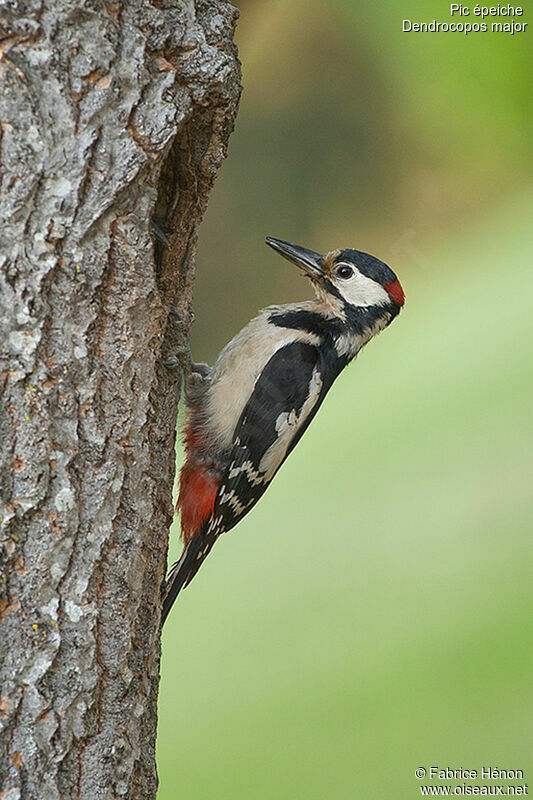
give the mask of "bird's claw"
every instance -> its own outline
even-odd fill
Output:
[[[177,346],[173,348],[173,354],[171,358],[165,359],[159,359],[157,363],[168,368],[181,368],[183,374],[185,393],[187,402],[192,404],[197,403],[204,393],[210,381],[211,368],[206,364],[193,362],[187,336],[185,325],[178,311],[171,308],[169,314],[176,323],[177,331]]]
[[[190,372],[184,374],[184,384],[186,400],[188,404],[193,405],[197,404],[200,400],[209,386],[211,369],[205,364],[196,364],[191,361],[191,368]]]
[[[180,363],[178,358],[172,357],[174,358],[166,359],[157,359],[156,362],[159,365],[164,366],[169,368],[173,368],[177,367],[181,364]]]

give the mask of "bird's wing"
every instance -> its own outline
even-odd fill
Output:
[[[323,365],[318,349],[313,345],[302,342],[294,342],[279,349],[269,361],[255,384],[254,390],[237,423],[233,439],[234,443],[215,502],[211,525],[221,532],[233,527],[239,520],[258,500],[285,459],[301,437],[317,410],[330,384],[325,378]]]
[[[253,392],[238,421],[233,438],[234,444],[215,499],[213,512],[190,541],[178,562],[173,566],[165,586],[162,620],[166,618],[180,590],[189,584],[220,534],[232,528],[258,500],[285,459],[301,437],[320,405],[335,375],[328,370],[317,348],[307,343],[294,342],[279,349],[272,357],[256,382]]]

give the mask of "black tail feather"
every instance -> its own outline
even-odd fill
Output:
[[[213,542],[206,541],[206,535],[201,533],[194,536],[185,549],[179,561],[174,564],[171,569],[165,585],[161,621],[161,625],[164,624],[173,604],[181,590],[188,585],[195,575],[212,547]]]

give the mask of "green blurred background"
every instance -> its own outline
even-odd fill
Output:
[[[242,3],[237,35],[245,87],[236,128],[201,231],[195,299],[194,356],[211,362],[223,344],[265,304],[311,297],[310,286],[262,243],[267,233],[319,250],[350,246],[374,253],[392,265],[404,285],[408,302],[402,315],[338,380],[313,424],[261,502],[232,533],[224,537],[176,605],[164,631],[158,757],[161,800],[419,798],[418,766],[521,768],[533,784],[532,379],[533,336],[531,263],[533,190],[530,156],[533,112],[531,35],[402,33],[402,20],[450,22],[448,3],[431,1],[264,0]],[[172,557],[180,553],[178,526],[174,525]]]

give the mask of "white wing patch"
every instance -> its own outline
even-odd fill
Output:
[[[221,528],[223,521],[223,515],[221,514],[212,518],[209,523],[207,533],[212,533],[213,531],[217,531]]]
[[[294,436],[316,404],[322,388],[322,378],[316,366],[313,371],[309,385],[308,395],[298,415],[294,410],[281,413],[276,420],[276,431],[278,435],[276,439],[264,454],[259,465],[263,481],[269,481],[285,457],[288,448]]]
[[[243,514],[246,508],[246,504],[242,503],[237,495],[233,489],[229,491],[225,490],[221,495],[219,499],[219,503],[224,504],[229,506],[237,517]]]
[[[212,370],[210,384],[206,396],[205,412],[208,429],[217,447],[228,450],[234,444],[233,435],[240,416],[253,391],[256,382],[268,361],[281,348],[296,341],[317,345],[321,343],[319,337],[306,331],[278,328],[268,322],[269,315],[274,311],[281,310],[277,307],[270,307],[265,309],[244,328],[223,348]],[[304,303],[284,307],[283,310],[300,310],[308,306]]]
[[[264,475],[259,473],[254,467],[251,461],[247,459],[242,465],[231,467],[228,474],[230,480],[236,477],[242,473],[245,473],[248,481],[252,486],[256,486],[264,482]]]

